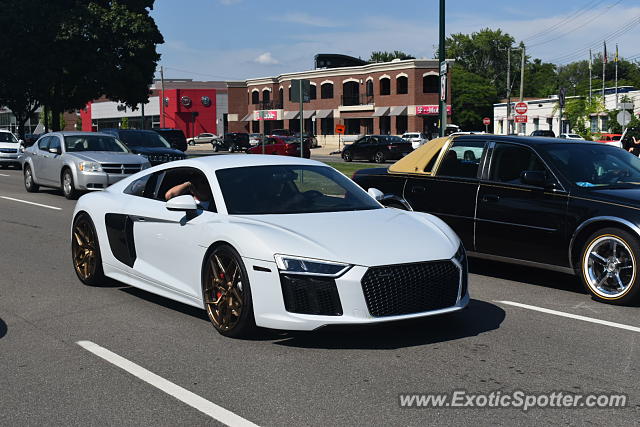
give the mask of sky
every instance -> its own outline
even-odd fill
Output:
[[[269,0],[156,0],[152,14],[166,42],[158,47],[166,78],[190,78],[196,80],[238,80],[313,69],[314,55],[318,53],[339,53],[368,59],[371,52],[400,50],[419,58],[433,58],[437,49],[439,0]],[[617,42],[621,56],[640,60],[640,0],[511,0],[507,1],[447,0],[446,5],[446,33],[471,33],[484,28],[501,29],[527,45],[527,54],[545,61],[561,64],[588,58],[590,46],[594,53],[601,52],[604,39],[611,58]]]

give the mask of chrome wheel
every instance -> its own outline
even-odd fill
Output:
[[[377,152],[374,158],[375,162],[378,163],[384,163],[386,159],[385,160],[385,156],[383,152]]]
[[[95,278],[99,261],[99,255],[97,247],[97,243],[92,226],[88,219],[83,217],[77,220],[73,228],[72,241],[72,252],[74,268],[79,278],[85,283],[90,282]]]
[[[71,174],[65,173],[63,180],[63,189],[65,193],[65,194],[69,194],[71,192],[72,188],[72,179],[70,175]]]
[[[584,278],[591,291],[597,296],[604,299],[619,299],[628,293],[634,283],[636,274],[636,263],[632,248],[624,240],[617,236],[606,234],[595,238],[586,248],[582,265]]]
[[[33,175],[30,167],[26,165],[24,172],[24,179],[25,189],[29,192],[36,192],[39,188],[37,184],[36,185],[33,179]]]
[[[245,297],[244,272],[237,257],[226,247],[217,248],[209,257],[207,272],[205,279],[204,300],[207,313],[215,328],[224,333],[233,330],[241,321],[245,306]]]

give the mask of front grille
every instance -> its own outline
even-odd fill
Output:
[[[286,311],[294,313],[319,315],[338,316],[342,315],[343,311],[335,282],[332,278],[298,275],[291,275],[281,274],[280,276],[283,295]]]
[[[460,279],[460,269],[450,260],[440,261],[383,266],[369,268],[361,280],[362,287],[368,309],[372,316],[379,317],[417,313],[450,307],[456,304]]]
[[[132,174],[138,172],[142,170],[142,164],[102,164],[101,166],[104,172],[111,174],[127,174],[125,175]]]
[[[176,155],[149,155],[147,158],[152,165],[155,165],[178,160],[184,160],[185,158],[184,156]]]
[[[18,149],[8,148],[0,148],[0,153],[11,154],[15,154],[19,152],[19,150]]]

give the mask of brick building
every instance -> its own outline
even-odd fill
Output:
[[[438,61],[434,59],[412,59],[337,68],[324,68],[269,77],[227,82],[229,110],[228,121],[230,131],[241,132],[269,133],[274,129],[299,130],[299,103],[291,101],[291,79],[307,79],[311,81],[310,102],[304,104],[303,114],[305,131],[318,135],[333,135],[337,124],[345,125],[347,134],[401,134],[407,131],[423,131],[429,134],[438,133],[438,110],[439,70]],[[449,86],[447,99],[450,99],[451,88]],[[448,116],[452,112],[448,106]]]

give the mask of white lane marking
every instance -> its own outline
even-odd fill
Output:
[[[4,196],[0,196],[0,198],[4,199],[18,202],[37,206],[54,210],[62,210],[62,208],[57,207],[28,201],[9,197]]]
[[[228,426],[249,427],[257,427],[257,425],[173,383],[122,357],[90,341],[77,341],[76,343],[88,351],[112,364],[181,401],[222,423]]]
[[[609,321],[597,319],[589,317],[567,313],[563,312],[530,305],[509,301],[495,301],[495,302],[518,307],[550,314],[584,321],[617,328],[636,332],[640,332],[640,327],[633,326]]]
[[[0,176],[6,177],[10,177],[11,175],[4,174],[0,174]]]

